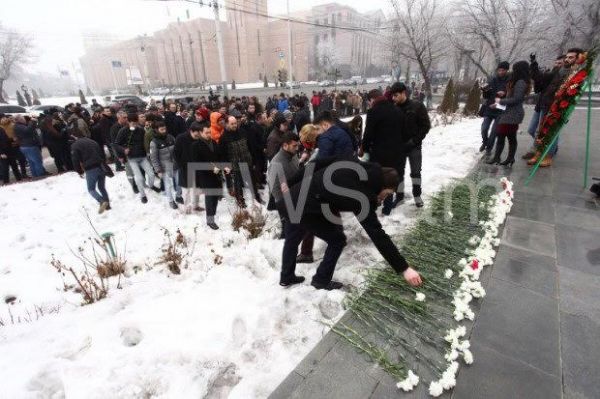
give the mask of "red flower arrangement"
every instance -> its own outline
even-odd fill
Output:
[[[590,77],[595,56],[597,51],[594,49],[583,54],[578,58],[576,63],[577,69],[567,77],[555,95],[554,100],[550,107],[549,111],[545,116],[541,124],[535,141],[538,152],[543,154],[547,148],[553,141],[555,137],[559,134],[562,127],[568,122],[568,118],[575,106],[582,92],[585,81]]]

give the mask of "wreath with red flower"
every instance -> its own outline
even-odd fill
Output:
[[[570,74],[557,91],[549,110],[541,122],[535,142],[538,150],[542,155],[550,144],[551,144],[562,128],[568,121],[570,115],[578,101],[582,93],[586,80],[592,75],[592,67],[598,50],[594,49],[581,55],[576,64],[577,68]]]

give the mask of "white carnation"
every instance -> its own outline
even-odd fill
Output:
[[[469,349],[467,349],[463,351],[463,357],[466,364],[469,365],[473,363],[474,359],[472,353]]]
[[[436,397],[440,396],[443,392],[443,387],[441,383],[437,381],[434,381],[433,383],[432,381],[429,387],[429,394],[434,397]]]
[[[454,273],[451,269],[446,269],[445,272],[445,278],[448,279],[452,278],[452,277]]]
[[[424,302],[426,298],[425,294],[421,293],[417,293],[415,299],[416,301],[420,302]]]

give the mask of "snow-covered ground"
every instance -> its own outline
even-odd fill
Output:
[[[278,285],[282,241],[275,239],[276,227],[258,239],[248,240],[243,233],[233,232],[229,222],[235,206],[229,197],[219,204],[218,222],[222,229],[215,232],[206,228],[203,214],[187,215],[168,209],[163,198],[152,192],[146,205],[141,204],[131,190],[123,173],[106,181],[113,209],[98,216],[95,204],[86,191],[84,181],[75,174],[67,174],[31,183],[0,187],[0,221],[3,231],[0,250],[0,317],[5,325],[0,327],[0,398],[201,398],[265,398],[311,349],[328,330],[327,323],[334,322],[342,315],[341,302],[346,293],[317,291],[307,283],[286,290]],[[120,250],[126,247],[127,273],[120,289],[111,288],[108,298],[91,305],[79,306],[81,299],[77,294],[63,291],[61,278],[50,265],[51,255],[70,265],[79,266],[69,248],[77,249],[92,232],[84,216],[87,210],[98,232],[114,232]],[[433,128],[424,143],[423,186],[425,193],[433,193],[452,179],[464,176],[479,158],[479,119],[470,119],[450,126]],[[335,279],[355,286],[362,281],[361,274],[381,258],[353,217],[345,221],[348,244],[338,264]],[[162,226],[173,232],[179,227],[190,240],[197,225],[198,229],[195,251],[189,267],[179,275],[170,274],[165,265],[155,265],[163,241]],[[401,234],[419,213],[410,200],[382,221],[388,234]],[[34,306],[45,308],[47,314],[39,319],[15,324],[10,322],[9,307],[14,319],[35,313]],[[316,264],[298,266],[298,273],[310,279]],[[315,257],[321,259],[324,249],[323,242],[316,240]],[[270,214],[268,226],[277,226],[276,214]],[[13,305],[5,305],[5,297],[17,297]],[[222,264],[215,264],[215,255],[223,256]]]

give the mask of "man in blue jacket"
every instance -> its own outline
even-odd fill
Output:
[[[324,111],[315,119],[314,124],[319,126],[322,132],[317,139],[317,145],[318,151],[317,158],[323,158],[335,156],[341,156],[350,157],[354,156],[354,148],[352,139],[349,133],[336,124],[336,120],[333,114],[328,111]]]

